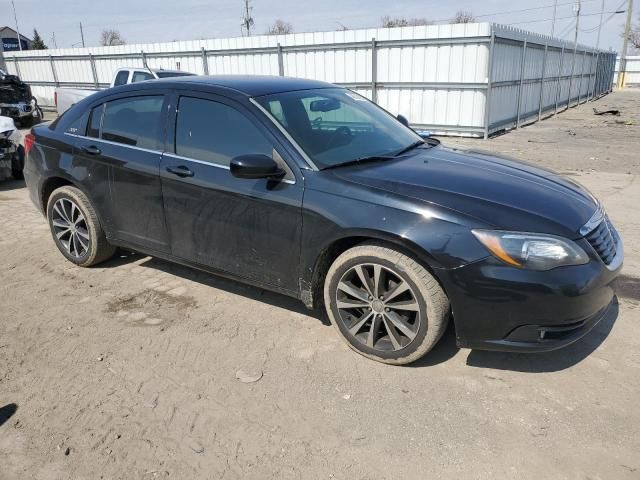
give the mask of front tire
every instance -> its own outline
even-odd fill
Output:
[[[448,298],[434,277],[421,265],[407,255],[383,245],[367,243],[351,248],[339,256],[329,268],[324,285],[324,300],[327,313],[332,323],[345,341],[352,349],[368,358],[388,364],[401,365],[416,361],[432,349],[446,329],[449,309]]]
[[[50,197],[47,204],[47,217],[54,242],[62,254],[70,261],[79,266],[86,267],[92,266],[111,258],[115,252],[116,248],[108,243],[95,211],[89,200],[83,192],[73,186],[65,186],[55,190]]]

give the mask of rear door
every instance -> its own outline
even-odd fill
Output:
[[[86,136],[77,139],[77,155],[85,159],[108,166],[108,201],[104,203],[105,219],[111,236],[133,246],[139,246],[147,250],[166,252],[170,250],[164,219],[159,169],[164,141],[168,95],[164,92],[153,91],[153,93],[132,95],[116,98],[96,106],[91,111]]]
[[[288,291],[297,292],[301,226],[302,180],[299,171],[294,172],[284,160],[286,153],[276,137],[249,109],[224,97],[200,93],[192,94],[186,92],[178,95],[175,116],[170,122],[173,140],[162,160],[161,173],[165,210],[172,252],[175,256],[265,284],[269,284]],[[272,157],[288,171],[286,178],[279,181],[263,179],[240,179],[231,175],[229,165],[232,157],[252,153],[265,154]]]

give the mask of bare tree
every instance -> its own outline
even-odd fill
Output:
[[[281,19],[277,19],[272,26],[265,32],[269,35],[273,35],[288,34],[293,33],[293,24],[286,22]]]
[[[433,23],[424,18],[413,18],[409,19],[398,17],[391,17],[388,15],[386,15],[381,18],[381,23],[382,27],[387,28],[396,27],[429,25]]]
[[[100,41],[100,45],[105,46],[113,46],[122,45],[126,44],[126,42],[118,30],[110,29],[106,29],[101,32]]]
[[[473,14],[471,12],[463,10],[459,10],[456,14],[453,20],[453,23],[471,23],[475,22],[475,18]]]

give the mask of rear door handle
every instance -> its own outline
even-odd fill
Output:
[[[191,171],[188,167],[184,166],[179,166],[175,167],[166,167],[166,171],[170,173],[174,174],[180,177],[193,177],[194,175],[193,171]]]
[[[91,145],[89,146],[85,146],[81,147],[82,151],[90,155],[99,155],[101,154],[101,150],[97,147],[95,145]]]

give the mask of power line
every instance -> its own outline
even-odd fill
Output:
[[[514,13],[518,13],[531,11],[544,9],[549,8],[555,8],[560,6],[573,5],[575,4],[575,0],[574,2],[558,3],[554,3],[554,4],[515,10],[504,11],[495,13],[488,14],[474,15],[475,18],[480,18],[492,16],[496,16]],[[586,3],[591,2],[597,0],[585,0],[581,3]],[[451,20],[449,18],[445,20]]]
[[[533,23],[539,23],[551,21],[554,19],[552,18],[546,18],[548,19],[530,20],[529,21],[513,22],[506,25],[513,25]],[[561,17],[557,18],[558,20],[575,18],[575,14],[571,16]],[[581,17],[600,15],[600,13],[593,13],[591,14],[582,14]],[[612,13],[614,14],[619,13],[623,13],[619,11],[609,11],[607,12],[602,12],[605,13]]]
[[[615,15],[624,12],[620,10],[624,5],[626,2],[626,0],[624,0],[616,9],[607,19],[603,21],[599,24],[593,27],[586,29],[581,29],[582,32],[587,33],[591,33],[595,31],[610,21]],[[606,12],[602,12],[600,13],[604,13]]]

